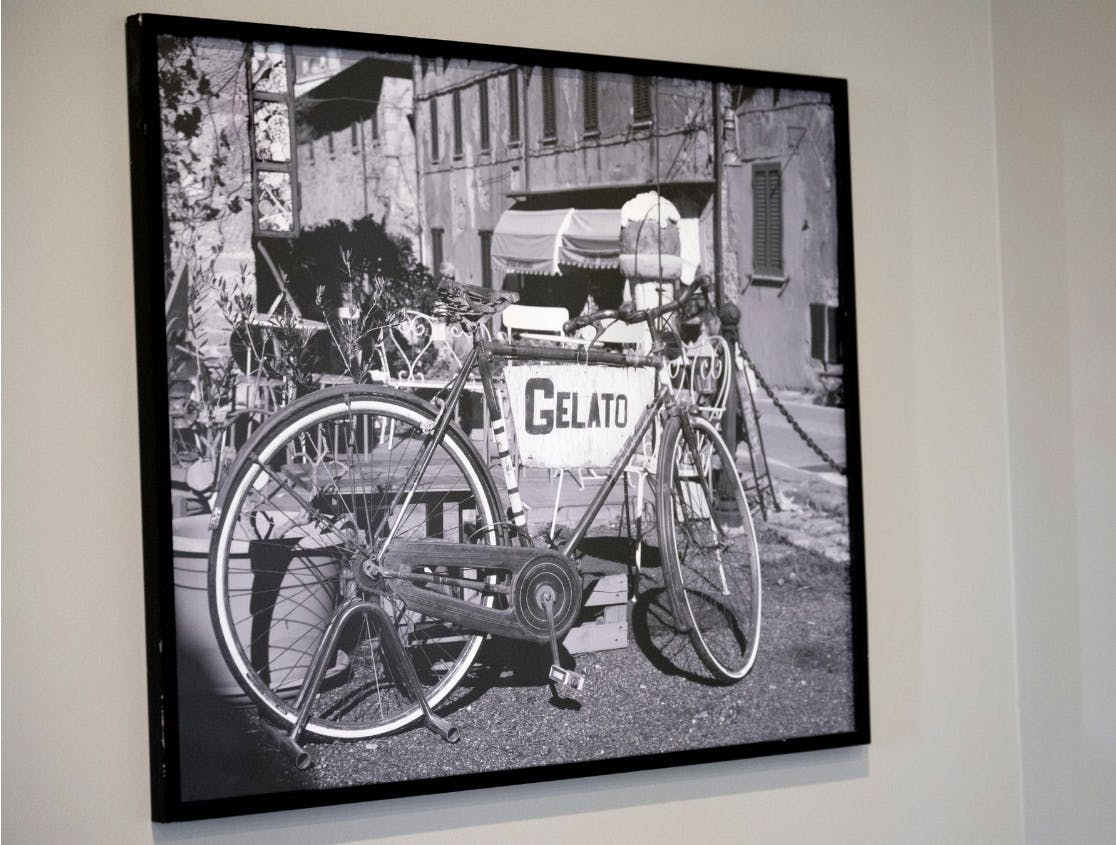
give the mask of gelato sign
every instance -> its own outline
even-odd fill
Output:
[[[526,364],[507,366],[505,375],[520,456],[525,465],[558,469],[608,466],[626,441],[643,411],[653,399],[655,372],[650,368],[603,367],[574,364]]]

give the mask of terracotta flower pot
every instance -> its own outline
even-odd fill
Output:
[[[331,549],[295,536],[279,541],[233,541],[229,591],[233,594],[232,612],[241,642],[253,644],[251,658],[258,671],[268,672],[273,682],[296,692],[335,606],[339,564]],[[180,657],[191,656],[210,681],[213,690],[223,696],[242,696],[241,688],[225,664],[211,620],[207,585],[210,547],[209,514],[181,517],[173,521],[173,553],[177,647]],[[258,597],[262,591],[270,591],[276,611],[270,619],[263,619],[249,607],[254,593]],[[347,666],[347,659],[340,651],[330,676]],[[317,573],[313,581],[300,574],[309,571]]]

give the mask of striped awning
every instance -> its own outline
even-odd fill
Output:
[[[492,257],[497,266],[508,272],[541,275],[558,275],[560,265],[598,269],[619,267],[620,214],[618,209],[565,209],[532,211],[514,210],[505,211],[494,230],[492,242]]]

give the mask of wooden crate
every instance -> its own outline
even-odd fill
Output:
[[[585,574],[584,606],[577,622],[563,640],[564,647],[572,654],[626,648],[628,640],[628,573],[611,574]]]

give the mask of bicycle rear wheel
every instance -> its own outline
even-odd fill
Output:
[[[687,629],[691,644],[704,665],[723,684],[743,679],[755,662],[760,635],[762,590],[758,548],[751,516],[732,454],[714,426],[705,417],[695,414],[684,418],[674,416],[665,428],[659,456],[656,504],[660,549],[666,582],[675,610],[684,617],[675,621]]]
[[[331,620],[343,602],[356,596],[375,602],[390,616],[432,708],[444,703],[472,665],[484,637],[408,610],[387,585],[361,587],[355,574],[394,527],[394,538],[497,544],[499,504],[490,476],[468,438],[455,425],[449,428],[407,506],[396,498],[433,425],[434,410],[412,396],[384,388],[351,386],[324,390],[300,400],[270,419],[248,440],[227,475],[211,545],[209,585],[212,618],[227,666],[243,690],[269,720],[294,724],[296,697]],[[357,739],[394,732],[421,717],[422,710],[365,613],[351,619],[341,633],[335,654],[327,656],[327,677],[313,703],[306,732],[324,737]],[[466,587],[446,587],[459,598],[486,604],[492,600]],[[439,568],[436,573],[466,580],[477,572],[464,566]]]

